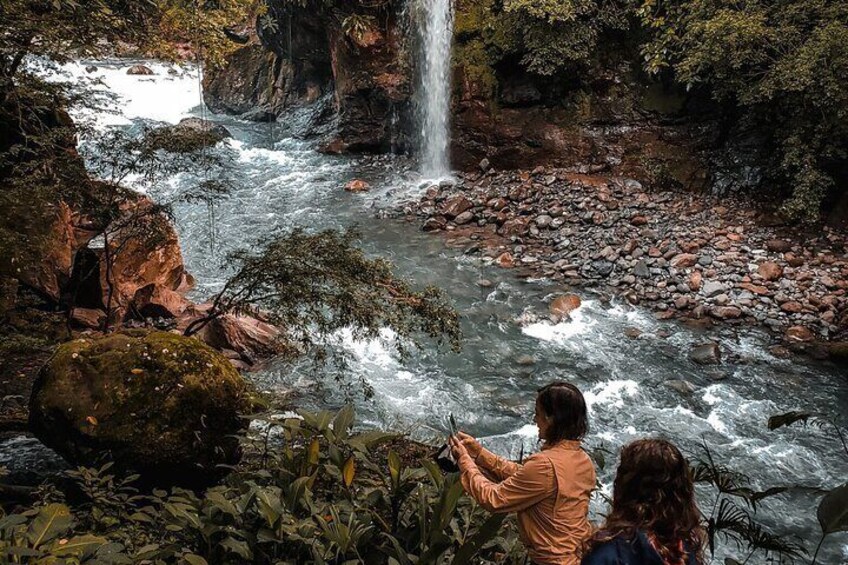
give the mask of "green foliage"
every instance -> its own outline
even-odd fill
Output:
[[[394,435],[377,432],[353,433],[353,411],[349,406],[337,412],[301,413],[301,418],[254,417],[266,428],[248,447],[255,465],[238,469],[222,484],[198,494],[177,488],[139,495],[128,486],[133,477],[117,481],[107,468],[78,470],[72,474],[86,501],[72,508],[57,502],[19,514],[11,514],[0,519],[0,549],[8,554],[60,558],[63,551],[86,547],[81,563],[303,563],[389,563],[408,564],[521,562],[509,556],[517,538],[513,527],[502,526],[503,516],[492,517],[463,495],[457,475],[442,476],[428,458],[418,467],[409,467],[394,450],[378,464],[378,449],[399,445]]]
[[[759,131],[767,135],[775,149],[774,174],[792,189],[783,209],[789,216],[806,221],[817,221],[821,202],[836,184],[832,172],[848,159],[848,81],[848,7],[845,3],[822,0],[784,0],[776,2],[756,1],[734,4],[713,0],[691,0],[675,3],[658,0],[644,0],[637,13],[650,35],[643,48],[647,71],[655,72],[670,68],[675,79],[690,88],[703,87],[718,100],[737,106],[756,123]]]
[[[461,1],[457,8],[455,27],[460,47],[470,41],[482,41],[474,50],[476,62],[481,61],[480,48],[485,49],[491,66],[507,57],[518,57],[525,68],[538,75],[548,75],[585,68],[594,59],[601,38],[608,32],[627,28],[625,2],[599,0],[505,0],[501,2],[486,0],[481,2]],[[457,60],[462,65],[473,62],[463,57],[461,53]]]

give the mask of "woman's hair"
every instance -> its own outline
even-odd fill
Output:
[[[588,549],[617,537],[632,539],[638,530],[643,531],[651,540],[666,563],[675,563],[686,559],[681,550],[681,542],[685,543],[688,551],[696,553],[697,558],[701,563],[704,537],[694,494],[694,486],[688,463],[679,450],[670,442],[660,439],[641,439],[626,445],[621,452],[621,459],[614,482],[612,508],[604,524],[588,542]]]
[[[564,439],[569,440],[580,440],[585,436],[588,430],[588,423],[586,403],[582,394],[579,389],[570,383],[555,381],[539,389],[536,402],[544,414],[551,422],[548,437],[544,438],[547,442],[552,444]]]

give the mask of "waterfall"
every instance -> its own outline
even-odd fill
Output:
[[[448,152],[450,130],[449,125],[451,84],[451,54],[453,27],[453,11],[452,0],[417,0],[418,6],[421,57],[419,61],[419,91],[417,97],[420,128],[421,173],[426,178],[440,178],[448,176],[450,172]]]

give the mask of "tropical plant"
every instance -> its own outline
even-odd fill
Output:
[[[815,564],[822,546],[828,535],[839,532],[848,532],[848,483],[844,483],[824,493],[817,509],[817,517],[821,530],[821,535],[814,551],[812,563]],[[828,415],[814,412],[792,411],[787,413],[775,415],[768,419],[768,429],[774,430],[800,422],[805,425],[812,425],[820,429],[831,430],[839,440],[846,457],[848,459],[848,446],[845,431]]]
[[[429,459],[421,460],[421,467],[408,467],[395,449],[405,444],[395,435],[376,431],[353,433],[354,415],[349,405],[338,412],[300,413],[299,417],[250,416],[274,432],[258,434],[247,445],[249,462],[233,471],[224,483],[199,494],[177,488],[138,494],[129,485],[134,478],[117,479],[109,474],[109,468],[73,471],[71,478],[86,494],[83,502],[72,507],[56,502],[0,519],[0,549],[23,560],[29,556],[47,559],[61,557],[63,551],[80,550],[79,563],[273,563],[287,562],[411,564],[508,562],[517,544],[514,529],[502,525],[504,516],[491,516],[463,495],[457,474],[444,476]]]

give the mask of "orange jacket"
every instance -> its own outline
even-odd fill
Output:
[[[529,457],[523,465],[503,459],[484,449],[473,459],[469,454],[460,458],[461,481],[466,491],[482,506],[492,512],[517,512],[519,532],[532,560],[541,565],[579,565],[582,545],[593,531],[587,517],[590,496],[596,485],[595,469],[590,458],[581,448],[579,441],[562,440],[550,446],[544,446],[541,452]],[[492,482],[483,474],[484,470],[499,482]]]

